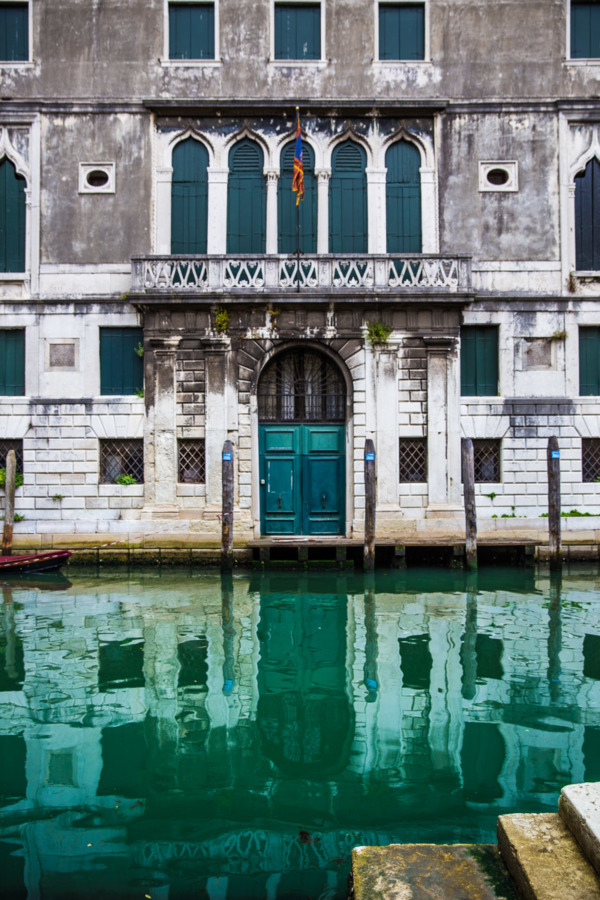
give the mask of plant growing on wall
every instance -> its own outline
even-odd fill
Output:
[[[23,485],[23,474],[17,471],[15,477],[15,485],[17,488]],[[1,467],[0,472],[0,487],[5,487],[6,477],[6,469]]]
[[[137,347],[134,348],[134,352],[141,358],[143,357],[144,353],[144,348],[141,342],[139,342],[137,346]]]
[[[133,475],[127,474],[122,474],[117,476],[115,480],[116,484],[124,485],[128,485],[137,484],[137,479]]]
[[[225,334],[229,328],[230,322],[230,314],[224,307],[220,307],[215,311],[214,322],[214,327],[218,334]]]
[[[367,323],[367,340],[371,346],[386,344],[392,331],[392,326],[387,325],[380,321],[369,323]]]

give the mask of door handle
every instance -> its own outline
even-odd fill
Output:
[[[282,506],[282,496],[280,493],[278,496],[278,509],[281,510]]]
[[[325,510],[326,508],[326,495],[324,492],[322,495],[322,509]]]

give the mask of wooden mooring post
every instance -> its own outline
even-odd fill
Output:
[[[222,529],[221,552],[221,571],[231,571],[233,567],[233,516],[234,494],[234,473],[233,448],[231,440],[226,440],[223,445],[222,458]]]
[[[461,446],[465,517],[465,537],[466,565],[468,569],[476,569],[478,564],[477,557],[477,524],[474,479],[474,456],[473,443],[471,439],[467,438],[462,440]]]
[[[14,525],[15,501],[16,475],[16,455],[14,450],[10,450],[7,455],[6,459],[5,480],[5,498],[4,523],[2,545],[2,556],[8,556],[12,555],[13,529]]]
[[[549,558],[551,569],[560,567],[562,560],[561,535],[561,506],[560,483],[560,450],[556,436],[551,436],[548,441],[547,456],[548,484],[548,514],[549,536]]]
[[[364,564],[364,569],[368,571],[374,569],[375,557],[375,526],[376,504],[376,485],[375,450],[373,439],[366,439],[365,443],[364,460],[365,506]]]

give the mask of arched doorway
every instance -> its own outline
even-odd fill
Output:
[[[345,515],[345,437],[346,387],[341,372],[325,354],[313,349],[295,348],[280,353],[269,362],[261,377],[258,388],[261,530],[262,534],[343,534]]]

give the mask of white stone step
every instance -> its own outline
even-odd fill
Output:
[[[575,784],[566,786],[562,789],[559,801],[559,814],[577,841],[586,857],[600,875],[600,782]]]

